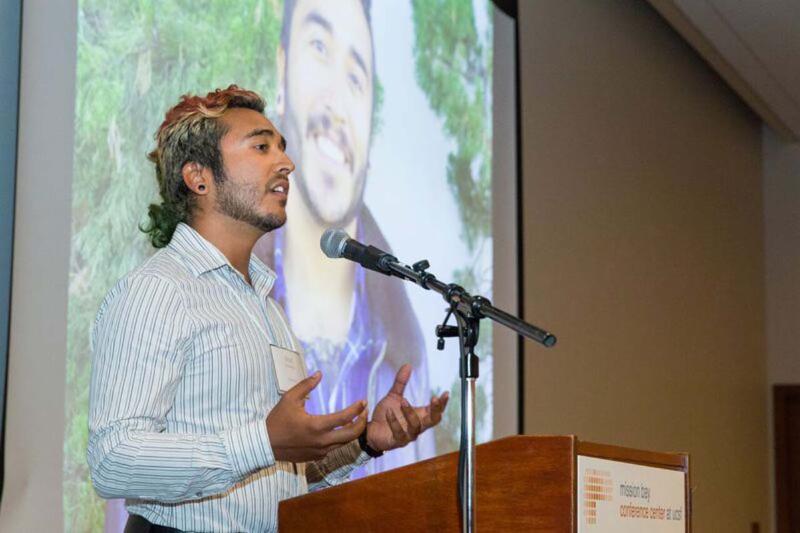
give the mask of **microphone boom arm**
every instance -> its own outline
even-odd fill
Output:
[[[532,324],[526,322],[492,305],[491,301],[481,296],[473,296],[456,284],[447,284],[439,280],[431,273],[427,271],[428,261],[421,261],[410,267],[398,262],[393,256],[386,254],[379,262],[382,269],[385,273],[414,283],[427,290],[432,290],[440,294],[449,305],[454,306],[454,311],[466,317],[480,319],[485,317],[508,328],[525,337],[540,343],[546,347],[551,347],[556,344],[557,338],[552,334]]]

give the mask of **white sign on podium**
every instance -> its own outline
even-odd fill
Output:
[[[683,533],[687,532],[686,519],[686,481],[684,472],[579,455],[577,459],[578,475],[577,498],[578,512],[578,533]]]

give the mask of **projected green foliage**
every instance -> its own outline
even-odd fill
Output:
[[[226,86],[233,83],[259,91],[270,103],[275,92],[274,68],[283,6],[279,0],[182,0],[167,2],[144,0],[80,0],[79,7],[74,177],[73,186],[73,237],[70,270],[65,452],[64,467],[64,498],[65,530],[81,532],[102,530],[105,503],[93,493],[86,464],[88,395],[90,370],[89,329],[102,299],[113,283],[154,251],[136,226],[144,222],[146,206],[157,197],[153,168],[145,156],[153,147],[153,134],[162,120],[167,105],[184,93]]]
[[[473,2],[461,0],[412,0],[415,37],[414,53],[417,81],[424,92],[434,113],[443,121],[444,131],[454,142],[454,149],[448,154],[447,181],[456,200],[462,224],[462,236],[474,258],[471,263],[453,273],[454,281],[473,293],[486,294],[491,288],[491,270],[484,267],[483,254],[491,234],[491,154],[492,128],[491,103],[492,63],[493,59],[491,25],[485,35],[480,35],[477,28]],[[458,400],[460,393],[458,382],[453,382],[450,401],[442,423],[436,430],[437,451],[458,448],[460,410]],[[491,328],[484,324],[476,352],[491,366]],[[478,435],[487,414],[487,398],[480,380],[477,393]],[[487,3],[488,18],[492,16],[491,3]]]
[[[456,147],[448,156],[447,180],[456,198],[465,233],[463,236],[471,249],[479,245],[479,240],[489,237],[491,228],[491,97],[492,63],[491,34],[480,36],[476,28],[474,8],[472,1],[454,0],[413,0],[416,73],[418,83],[425,93],[433,110],[444,122],[444,131],[455,141]]]

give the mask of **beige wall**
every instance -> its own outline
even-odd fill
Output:
[[[764,190],[766,263],[767,375],[770,386],[776,383],[800,383],[800,362],[798,334],[798,318],[800,314],[800,143],[786,143],[766,127],[764,133]]]
[[[769,406],[770,496],[771,513],[774,513],[774,477],[773,460],[774,441],[772,415],[772,385],[777,384],[800,384],[800,343],[797,326],[800,315],[800,143],[788,143],[783,141],[773,132],[765,127],[763,133],[763,158],[765,230],[767,376],[767,401]]]
[[[65,349],[67,340],[67,293],[70,251],[71,177],[73,165],[76,44],[77,34],[77,1],[24,0],[23,11],[19,122],[10,335],[9,342],[4,487],[0,509],[0,532],[64,531],[62,507],[63,438],[64,432]]]
[[[755,520],[767,531],[767,436],[760,122],[645,2],[634,0],[540,0],[520,3],[520,26],[523,166],[524,304],[527,319],[550,329],[560,336],[558,348],[548,351],[527,343],[525,353],[525,432],[530,433],[573,433],[584,439],[649,449],[687,451],[692,455],[695,532],[747,532]]]

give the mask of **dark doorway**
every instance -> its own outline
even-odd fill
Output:
[[[773,389],[775,444],[775,469],[776,491],[777,533],[793,533],[800,532],[800,385],[775,385]]]

